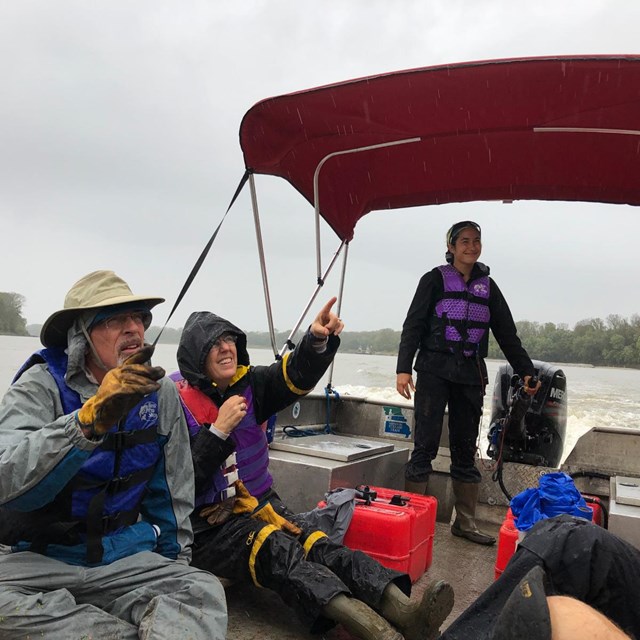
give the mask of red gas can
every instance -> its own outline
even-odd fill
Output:
[[[513,517],[508,514],[500,528],[497,552],[497,557],[495,565],[495,579],[499,578],[515,551],[517,545],[519,534],[514,521]]]
[[[498,542],[497,557],[495,567],[495,580],[501,575],[516,549],[519,535],[510,507],[501,526]],[[602,526],[603,522],[603,514],[601,505],[596,502],[587,502],[587,506],[592,510],[592,523]],[[584,494],[584,498],[594,499],[594,497]]]
[[[595,501],[599,499],[595,496],[591,496],[586,494],[582,494],[585,499],[594,500],[594,502],[587,501],[587,506],[592,509],[593,512],[592,521],[599,526],[603,526],[603,516],[602,505]]]
[[[376,499],[370,501],[357,498],[352,519],[344,539],[344,544],[353,550],[361,550],[387,567],[409,574],[413,583],[431,566],[437,506],[436,497],[372,486],[368,489],[377,495]]]

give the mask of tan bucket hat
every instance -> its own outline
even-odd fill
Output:
[[[106,270],[99,270],[86,275],[74,284],[66,295],[63,309],[52,314],[43,325],[40,336],[42,344],[46,347],[66,346],[68,330],[80,313],[93,309],[134,302],[144,302],[149,309],[160,303],[164,302],[165,298],[134,295],[127,283],[112,271]]]

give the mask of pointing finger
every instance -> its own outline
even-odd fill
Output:
[[[318,315],[318,316],[324,320],[330,315],[333,306],[337,300],[337,297],[334,296],[325,304]]]

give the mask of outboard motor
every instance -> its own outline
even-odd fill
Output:
[[[562,455],[566,431],[567,409],[566,378],[560,368],[541,361],[533,361],[537,377],[541,383],[541,387],[532,399],[524,392],[522,380],[514,374],[510,365],[504,363],[499,369],[494,387],[489,438],[488,456],[500,462],[516,462],[535,466],[558,467]]]

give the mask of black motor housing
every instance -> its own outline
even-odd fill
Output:
[[[488,455],[495,459],[502,457],[503,462],[515,462],[537,466],[558,467],[561,460],[566,433],[567,411],[567,400],[566,379],[563,372],[559,367],[540,361],[533,361],[537,376],[541,383],[540,388],[532,400],[518,392],[519,377],[514,375],[513,370],[507,363],[500,366],[497,374],[493,393]],[[518,413],[521,417],[524,412],[524,418],[519,420]]]

